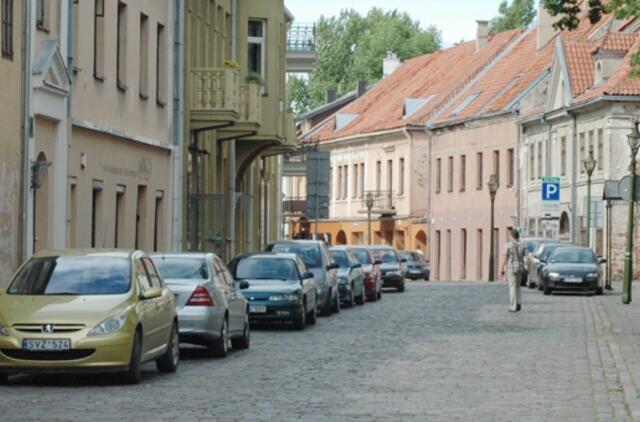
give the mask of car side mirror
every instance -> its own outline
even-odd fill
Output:
[[[605,258],[600,258],[599,261],[598,261],[600,265],[608,263],[608,260]]]
[[[381,265],[382,263],[382,261],[380,260],[375,260],[373,263],[373,265]]]
[[[247,281],[243,280],[238,283],[238,287],[240,290],[244,290],[249,288],[250,287],[250,283]]]
[[[314,278],[314,274],[311,272],[305,272],[302,276],[303,280],[305,280],[309,279]]]
[[[402,263],[406,263],[407,261],[407,259],[401,259],[400,262]]]
[[[362,268],[362,265],[358,263],[353,265],[352,264],[351,269],[355,269]]]
[[[334,270],[339,268],[339,265],[336,263],[332,263],[330,264],[326,267],[328,271],[329,270]]]
[[[148,289],[141,294],[140,297],[143,300],[149,300],[157,298],[161,296],[162,296],[162,288],[156,287]]]

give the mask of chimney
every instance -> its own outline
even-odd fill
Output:
[[[557,32],[553,27],[554,19],[544,7],[544,1],[540,0],[538,8],[538,16],[537,39],[537,49],[539,50],[546,46],[549,42],[553,39]]]
[[[396,54],[390,51],[387,51],[386,55],[383,61],[383,77],[387,77],[400,67],[402,63],[399,59]]]
[[[357,97],[358,98],[362,96],[366,93],[367,89],[367,82],[363,80],[359,80],[357,83],[356,93]]]
[[[489,38],[489,21],[479,20],[478,19],[477,24],[476,52],[481,50],[488,44]]]
[[[328,104],[333,102],[337,99],[336,98],[337,93],[335,89],[330,89],[325,91],[325,104]]]

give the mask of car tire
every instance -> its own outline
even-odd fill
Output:
[[[165,373],[175,373],[178,367],[180,358],[178,326],[174,321],[172,328],[169,341],[166,352],[161,357],[156,360],[156,366],[159,371]]]
[[[141,380],[141,362],[143,339],[141,330],[137,330],[134,336],[134,340],[132,346],[129,368],[123,375],[123,381],[127,384],[133,385],[138,384]]]
[[[8,380],[9,374],[4,373],[0,373],[0,385],[6,385],[8,384]]]
[[[315,325],[317,321],[317,302],[307,316],[307,324],[310,325]]]
[[[543,286],[543,291],[544,295],[550,295],[552,291],[551,289],[546,287],[547,286]]]
[[[403,293],[405,290],[405,282],[403,281],[401,285],[397,288],[398,293]]]
[[[332,311],[335,313],[339,313],[340,311],[340,301],[339,296],[336,292],[336,297],[332,307]]]
[[[377,293],[377,300],[381,300],[382,298],[382,290],[380,289]]]
[[[294,329],[301,331],[305,329],[306,325],[306,319],[307,311],[306,306],[305,304],[303,310],[300,315],[300,316],[293,321]]]
[[[241,337],[231,339],[231,344],[234,349],[248,349],[250,346],[250,328],[249,317],[246,313],[245,317],[243,333]]]
[[[596,295],[603,295],[603,287],[600,287],[596,289]]]
[[[361,293],[357,300],[356,301],[357,304],[361,306],[365,304],[366,298],[364,286],[363,284],[362,288]]]
[[[330,289],[327,293],[327,298],[323,307],[322,311],[322,315],[326,317],[331,316],[333,312],[332,311],[333,307],[332,298],[332,290]]]
[[[229,348],[228,317],[225,316],[221,329],[219,338],[215,340],[209,345],[208,350],[208,355],[212,357],[219,358],[223,358],[227,356]]]

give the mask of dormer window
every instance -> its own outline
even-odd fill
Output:
[[[609,50],[598,48],[593,54],[593,58],[595,62],[594,81],[595,86],[601,85],[607,81],[621,65],[624,59],[625,51]]]
[[[355,120],[358,116],[358,114],[337,114],[335,118],[335,131],[338,131],[345,127]]]
[[[419,99],[409,98],[404,100],[403,113],[403,118],[408,118],[432,100],[437,94],[433,94],[425,98],[417,98]]]
[[[596,63],[595,73],[594,80],[596,86],[601,84],[604,82],[604,78],[602,66],[602,63],[599,59]]]

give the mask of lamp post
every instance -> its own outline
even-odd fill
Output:
[[[371,192],[367,192],[365,200],[365,205],[367,209],[368,227],[368,244],[371,245],[372,243],[372,237],[371,218],[371,214],[374,203],[374,201],[373,196]]]
[[[588,157],[583,160],[583,165],[588,177],[587,188],[588,189],[587,196],[587,223],[586,242],[586,246],[590,247],[591,220],[591,178],[595,169],[597,162],[593,157],[593,152],[590,151]]]
[[[636,156],[640,147],[640,133],[638,127],[639,122],[636,118],[633,122],[632,132],[627,135],[631,153],[631,161],[629,169],[631,178],[630,187],[630,196],[629,203],[626,251],[624,261],[624,278],[622,300],[622,304],[630,304],[632,300],[632,294],[631,285],[633,277],[633,264],[632,260],[633,250],[634,203],[635,199],[636,179]]]
[[[494,237],[495,215],[495,199],[499,186],[499,181],[497,175],[490,175],[490,179],[488,185],[490,196],[491,203],[490,244],[489,267],[489,282],[495,281],[495,249],[494,245],[495,241]]]

